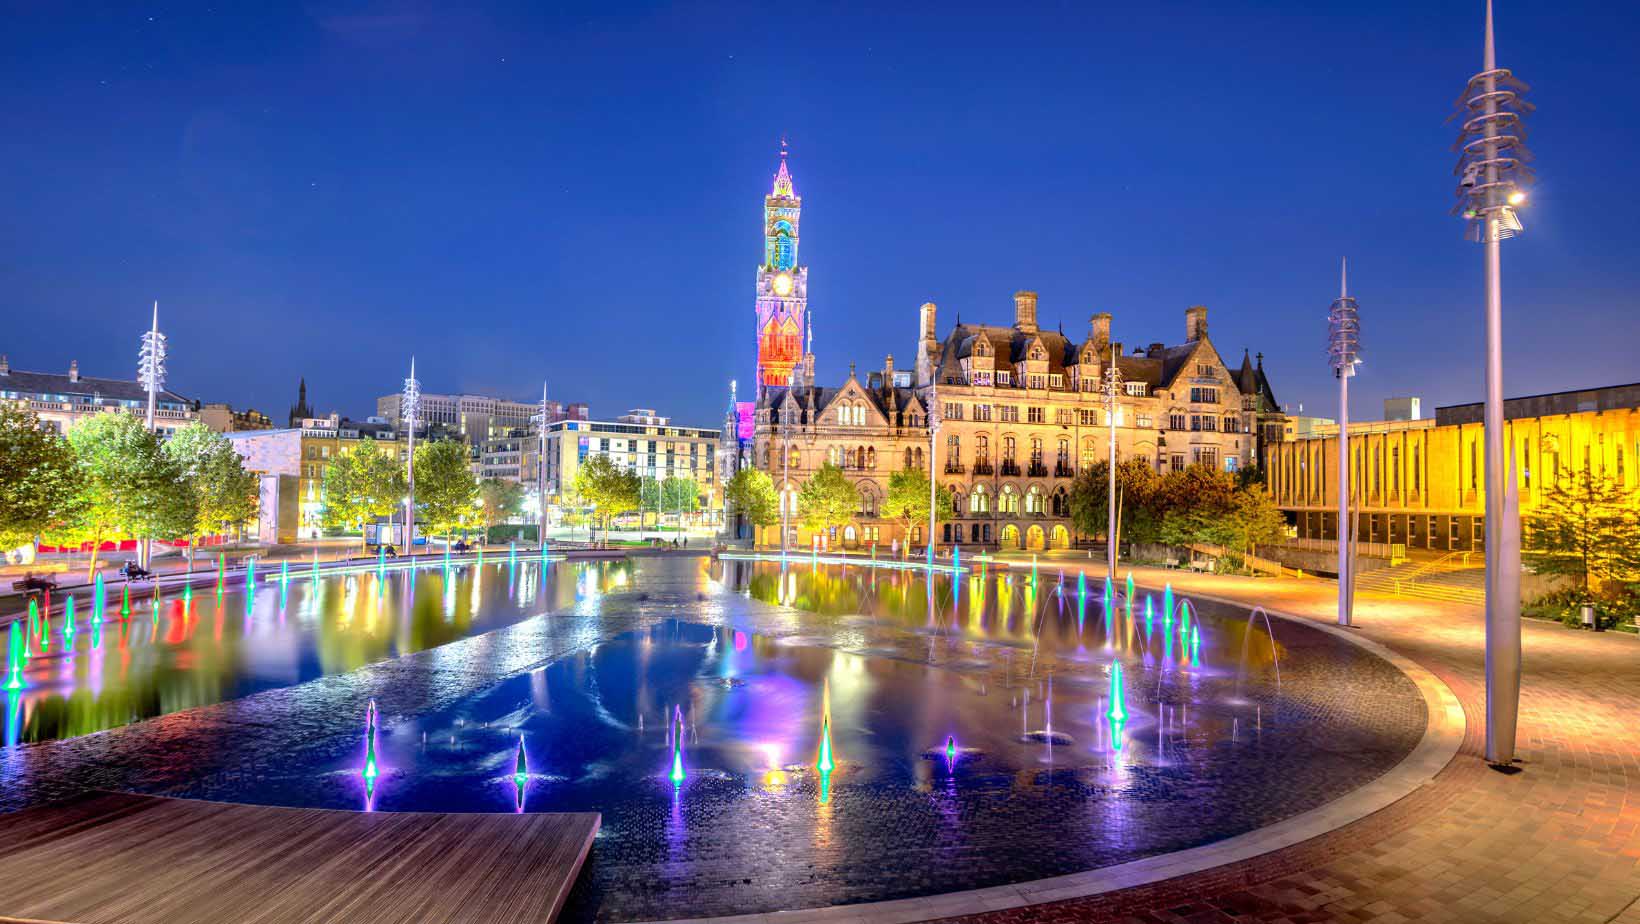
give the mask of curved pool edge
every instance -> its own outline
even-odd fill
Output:
[[[1272,617],[1323,631],[1352,643],[1392,665],[1416,686],[1428,710],[1424,734],[1408,755],[1377,778],[1337,798],[1292,817],[1216,842],[1097,869],[1005,885],[901,899],[686,920],[689,924],[801,924],[833,922],[856,924],[908,924],[973,913],[1009,910],[1068,899],[1083,898],[1149,884],[1241,862],[1317,838],[1385,809],[1432,781],[1455,758],[1466,733],[1467,718],[1458,697],[1436,674],[1384,645],[1338,627],[1276,610],[1265,610]],[[1252,608],[1239,601],[1202,594],[1190,596],[1250,613]],[[686,924],[676,920],[642,924]]]

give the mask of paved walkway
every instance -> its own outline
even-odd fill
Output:
[[[1629,635],[1584,633],[1530,620],[1524,624],[1524,672],[1518,748],[1521,772],[1508,775],[1489,768],[1481,757],[1484,696],[1482,629],[1480,608],[1361,595],[1357,609],[1358,632],[1427,667],[1448,685],[1463,703],[1469,727],[1459,754],[1429,785],[1386,809],[1323,836],[1249,861],[1113,893],[961,918],[967,924],[1062,922],[1375,922],[1574,922],[1640,924],[1640,641]],[[1172,583],[1176,594],[1261,604],[1287,614],[1329,622],[1335,620],[1334,587],[1329,581],[1226,577],[1134,568],[1134,580],[1143,588]],[[1102,562],[1052,560],[1052,569],[1085,567],[1090,577],[1104,578]]]

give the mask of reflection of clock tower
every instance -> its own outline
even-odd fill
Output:
[[[757,272],[756,318],[758,345],[758,386],[785,386],[791,382],[794,371],[804,359],[803,337],[807,329],[806,297],[807,269],[797,264],[801,199],[795,193],[786,162],[786,149],[782,142],[781,159],[771,194],[765,198],[765,257]]]

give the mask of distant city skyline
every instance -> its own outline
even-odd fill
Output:
[[[596,418],[651,405],[683,425],[716,425],[733,378],[750,397],[755,361],[750,292],[763,245],[759,216],[784,135],[804,213],[803,253],[820,382],[912,355],[918,304],[937,302],[942,322],[1006,315],[1015,289],[1039,291],[1041,326],[1080,333],[1093,312],[1113,311],[1122,342],[1177,341],[1184,307],[1207,304],[1220,350],[1262,349],[1275,394],[1289,410],[1331,416],[1333,390],[1322,347],[1339,257],[1347,255],[1364,322],[1365,363],[1351,389],[1357,418],[1376,418],[1386,396],[1419,395],[1428,409],[1481,398],[1480,258],[1452,216],[1448,112],[1455,87],[1478,67],[1480,3],[1323,9],[1287,2],[1238,11],[1207,5],[1163,11],[1117,6],[1015,12],[1001,22],[980,8],[898,9],[862,20],[843,11],[657,7],[605,12],[503,5],[466,9],[386,2],[368,10],[323,3],[278,12],[188,5],[87,16],[59,6],[12,11],[0,72],[17,104],[1,109],[9,169],[0,179],[10,218],[0,232],[0,348],[17,368],[134,377],[135,346],[154,298],[171,345],[169,387],[189,397],[282,414],[305,376],[315,408],[361,418],[401,383],[410,354],[428,391],[536,399],[543,377],[553,397],[589,403]],[[1523,218],[1531,234],[1506,246],[1506,393],[1521,395],[1633,381],[1633,297],[1640,275],[1627,251],[1632,232],[1608,192],[1638,129],[1597,92],[1622,81],[1639,12],[1592,3],[1543,8],[1505,0],[1498,8],[1502,60],[1533,77],[1540,186]]]

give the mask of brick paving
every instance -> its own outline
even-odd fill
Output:
[[[1244,862],[1107,894],[952,919],[968,924],[1048,924],[1055,921],[1190,924],[1338,922],[1384,924],[1403,921],[1640,923],[1640,642],[1631,636],[1586,633],[1529,620],[1523,628],[1524,672],[1517,751],[1522,772],[1506,775],[1488,767],[1482,758],[1484,695],[1482,616],[1478,607],[1361,596],[1355,618],[1360,634],[1405,655],[1440,677],[1462,701],[1467,719],[1465,741],[1457,756],[1431,783],[1380,812],[1312,840]],[[1260,604],[1291,615],[1328,622],[1334,620],[1333,585],[1322,581],[1236,578],[1134,568],[1135,581],[1147,588],[1171,581],[1176,593]],[[1102,567],[1087,565],[1090,577],[1103,575]]]

